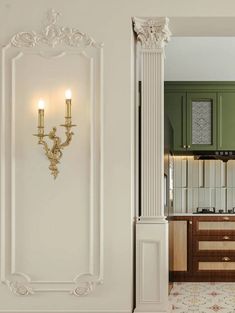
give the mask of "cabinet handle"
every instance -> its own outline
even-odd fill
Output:
[[[188,144],[187,148],[191,148],[190,144],[189,146]]]
[[[224,236],[223,239],[226,240],[230,239],[230,237],[228,236]]]
[[[189,224],[192,225],[192,221],[190,219]]]
[[[229,220],[229,217],[224,217],[223,220]]]
[[[222,260],[226,262],[232,260],[228,257],[223,257]]]
[[[183,145],[183,148],[186,149],[186,145]]]

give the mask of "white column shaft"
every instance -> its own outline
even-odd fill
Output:
[[[141,62],[141,83],[142,88],[141,92],[142,96],[141,103],[141,218],[162,218],[164,215],[164,135],[164,79],[163,75],[164,71],[164,59],[163,50],[161,49],[150,51],[143,49],[140,54]]]

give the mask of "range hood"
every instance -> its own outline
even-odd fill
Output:
[[[235,160],[235,151],[209,151],[205,152],[198,152],[195,154],[194,152],[194,159],[197,160],[220,160],[224,162],[226,162],[230,160]]]

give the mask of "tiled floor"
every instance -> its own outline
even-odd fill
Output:
[[[173,307],[173,313],[210,313],[216,312],[223,313],[235,313],[235,283],[174,283],[173,289],[171,291],[170,298],[170,302]]]

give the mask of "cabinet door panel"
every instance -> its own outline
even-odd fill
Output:
[[[208,150],[215,150],[217,145],[216,138],[216,93],[196,92],[198,93],[188,93],[187,96],[187,146],[188,150],[197,150],[201,151]]]
[[[173,128],[174,134],[174,151],[185,151],[186,149],[186,93],[176,92],[166,92],[165,95],[165,111],[170,121]]]
[[[218,150],[235,150],[235,135],[234,137],[235,129],[235,118],[234,120],[235,112],[235,92],[224,92],[218,94],[218,146]]]
[[[187,261],[188,263],[187,250],[187,246],[188,244],[187,239],[187,235],[188,229],[187,231],[188,224],[187,226],[188,221],[175,221],[170,223],[170,236],[171,240],[170,241],[171,243],[170,248],[171,262],[170,270],[175,271],[186,271],[188,270]]]

